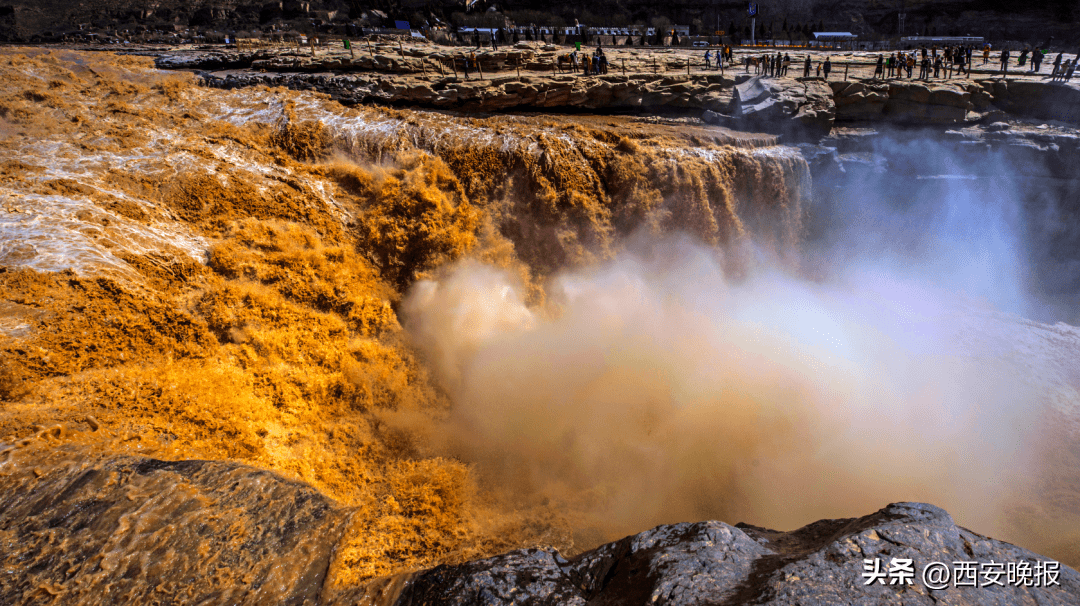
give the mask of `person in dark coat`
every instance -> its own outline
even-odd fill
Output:
[[[804,70],[803,77],[807,79],[810,75],[811,65],[811,60],[808,54],[805,59],[804,66]]]
[[[823,66],[824,77],[827,81],[832,68],[831,61],[827,56]]]

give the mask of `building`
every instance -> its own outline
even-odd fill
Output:
[[[906,48],[927,47],[936,46],[940,47],[952,45],[972,45],[980,47],[984,44],[984,38],[980,36],[909,36],[900,38],[901,48]]]
[[[808,46],[815,47],[820,47],[836,49],[853,49],[857,48],[858,36],[849,32],[813,32],[813,39],[808,41]]]

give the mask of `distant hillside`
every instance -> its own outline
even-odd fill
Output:
[[[0,0],[0,41],[20,42],[53,41],[75,32],[129,35],[136,32],[171,32],[194,28],[205,31],[267,30],[274,26],[299,30],[350,23],[376,26],[399,18],[418,26],[427,23],[471,24],[512,22],[524,25],[651,25],[689,24],[693,33],[711,33],[718,29],[739,37],[751,34],[746,1],[673,0],[663,3],[640,0],[598,0],[589,3],[571,2],[557,3],[517,0],[496,3],[479,1],[466,13],[463,0],[378,0],[366,2],[355,0],[85,0],[78,2],[47,0]],[[793,33],[817,30],[848,31],[869,37],[888,38],[901,33],[900,12],[907,14],[902,32],[907,35],[982,35],[993,41],[1012,41],[1039,44],[1054,36],[1055,46],[1080,47],[1080,0],[1047,0],[1037,3],[1021,3],[1002,0],[861,0],[776,0],[761,3],[756,23],[759,37],[783,38]]]

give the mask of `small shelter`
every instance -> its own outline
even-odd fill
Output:
[[[809,41],[808,45],[812,47],[820,47],[838,49],[853,49],[858,41],[858,36],[849,32],[813,32],[814,39]]]

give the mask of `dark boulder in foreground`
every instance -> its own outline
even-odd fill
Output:
[[[408,583],[395,604],[402,606],[445,604],[524,605],[558,604],[627,605],[799,604],[803,606],[840,604],[879,605],[949,604],[954,605],[1080,605],[1080,574],[1065,566],[1047,571],[1046,559],[1026,550],[958,527],[944,510],[921,503],[897,503],[862,518],[819,521],[792,532],[777,532],[748,526],[709,522],[663,526],[604,546],[567,561],[551,550],[524,550],[458,566],[441,566],[418,574]],[[948,569],[949,580],[929,575],[937,574]]]
[[[313,604],[319,599],[335,545],[342,535],[347,517],[340,507],[310,487],[249,466],[215,461],[165,461],[133,457],[106,457],[63,448],[27,453],[15,445],[0,446],[0,604]]]
[[[164,461],[135,457],[112,457],[69,446],[49,447],[47,429],[41,439],[0,446],[0,604],[310,604],[404,606],[439,605],[587,605],[825,604],[1080,605],[1080,574],[1068,567],[1047,570],[1045,557],[958,527],[947,513],[931,504],[896,503],[863,518],[820,521],[789,533],[711,521],[660,526],[568,559],[551,549],[526,549],[454,566],[442,566],[342,590],[327,587],[327,571],[351,514],[308,486],[249,466],[213,461]],[[951,576],[936,586],[923,575],[937,561]],[[997,569],[999,585],[987,582]]]

